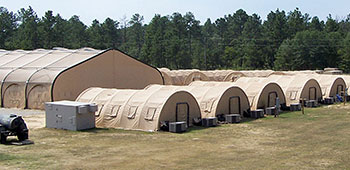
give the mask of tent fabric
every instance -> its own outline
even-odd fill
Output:
[[[313,75],[309,75],[318,81],[321,87],[322,91],[323,98],[331,97],[335,97],[338,93],[340,96],[341,92],[345,91],[346,85],[345,81],[341,76],[337,75],[333,75],[315,74],[311,74]]]
[[[168,122],[183,121],[188,122],[188,126],[192,126],[195,118],[201,118],[200,110],[196,99],[189,93],[185,91],[173,89],[156,87],[158,88],[152,88],[141,90],[115,89],[91,88],[84,91],[75,101],[88,101],[92,103],[96,103],[100,107],[98,112],[96,115],[96,127],[113,128],[147,131],[153,132],[154,131],[160,130],[161,122],[170,121]]]
[[[208,81],[209,79],[207,76],[198,70],[197,69],[189,70],[171,70],[164,68],[160,68],[162,69],[159,69],[162,74],[164,78],[165,85],[187,85],[194,81],[200,81],[198,80],[204,81]]]
[[[196,81],[187,86],[173,86],[151,85],[147,87],[147,89],[158,88],[164,89],[183,90],[188,92],[192,94],[196,99],[200,107],[201,113],[202,118],[216,117],[221,116],[227,114],[241,114],[242,118],[243,115],[248,113],[250,109],[250,106],[248,98],[245,93],[240,87],[234,86],[211,87],[209,86],[198,86],[195,84],[203,81]]]
[[[200,71],[208,77],[210,81],[228,81],[232,82],[236,81],[239,77],[243,77],[245,76],[242,72],[238,71],[230,70],[213,70],[209,71]]]
[[[316,100],[320,101],[322,98],[322,92],[321,87],[316,79],[315,79],[309,76],[311,75],[305,74],[300,74],[296,75],[272,75],[267,78],[270,79],[268,80],[277,82],[280,85],[284,92],[286,97],[286,105],[290,107],[290,104],[299,103],[301,98],[302,99],[311,100]]]
[[[30,51],[20,50],[0,52],[0,75],[1,85],[0,90],[2,107],[40,109],[44,109],[44,102],[59,100],[74,100],[81,92],[87,88],[95,86],[123,88],[136,88],[141,89],[150,84],[154,83],[163,84],[163,80],[159,71],[136,60],[117,50],[97,50],[89,48],[75,49],[75,50],[60,48],[54,48],[50,50],[39,49]]]
[[[286,103],[286,101],[285,96],[281,87],[276,83],[265,78],[247,77],[241,77],[235,82],[194,82],[189,86],[201,86],[222,87],[239,86],[246,94],[248,98],[250,105],[250,109],[253,110],[260,109],[264,109],[268,107],[274,106],[275,104],[276,97],[279,97],[281,106],[282,105]],[[272,95],[272,94],[276,94],[277,95]]]

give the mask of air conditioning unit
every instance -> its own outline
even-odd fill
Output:
[[[239,114],[227,114],[226,116],[225,114],[226,120],[226,122],[229,123],[240,123],[241,119],[241,115]]]
[[[324,104],[333,104],[334,102],[334,98],[333,97],[329,97],[324,99]]]
[[[169,123],[169,132],[178,133],[185,132],[187,130],[187,126],[186,122],[173,122]]]
[[[301,111],[301,104],[299,103],[292,103],[294,104],[290,104],[290,111]]]
[[[97,105],[90,103],[86,103],[70,101],[59,101],[55,102],[45,102],[46,122],[46,127],[51,128],[71,130],[75,131],[80,130],[95,128],[95,113],[97,110]]]
[[[250,113],[251,118],[255,118],[256,119],[265,117],[264,116],[264,110],[262,109],[259,109],[251,111],[251,115]]]
[[[317,107],[317,101],[315,100],[309,100],[305,101],[305,107]]]
[[[269,107],[267,108],[266,109],[266,114],[269,115],[275,115],[276,109],[275,107]]]
[[[210,117],[208,118],[203,118],[202,121],[202,126],[207,127],[212,127],[217,125],[217,118],[215,117]]]

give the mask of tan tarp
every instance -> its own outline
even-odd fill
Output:
[[[315,74],[310,75],[310,76],[318,81],[321,87],[322,91],[323,98],[330,97],[335,97],[337,93],[338,94],[342,94],[340,93],[345,90],[346,86],[346,84],[343,78],[339,75],[333,75]]]
[[[239,87],[235,86],[222,86],[218,87],[202,86],[201,85],[197,86],[196,83],[199,83],[203,81],[195,81],[189,86],[171,86],[151,85],[145,88],[149,89],[156,88],[178,90],[182,90],[187,91],[193,95],[197,100],[201,110],[201,114],[202,118],[215,117],[227,114],[239,114],[243,115],[248,113],[250,108],[249,101],[246,95],[243,90]]]
[[[322,93],[321,88],[317,80],[314,79],[307,74],[299,74],[295,76],[291,76],[283,75],[285,76],[276,75],[272,75],[268,77],[269,80],[277,82],[280,85],[284,92],[286,97],[286,102],[287,106],[290,106],[290,104],[299,103],[301,98],[303,99],[310,100],[318,100],[318,101],[322,99]]]
[[[247,77],[241,77],[235,82],[195,82],[190,85],[193,86],[210,86],[217,87],[221,86],[226,87],[237,86],[241,88],[246,94],[249,100],[250,106],[252,111],[253,110],[260,109],[260,108],[264,109],[268,107],[274,106],[276,101],[276,97],[279,97],[280,101],[281,106],[282,105],[286,103],[285,96],[281,88],[277,83],[273,82],[270,81],[265,78]]]
[[[209,79],[207,76],[198,70],[197,69],[189,70],[171,70],[164,68],[160,68],[162,69],[159,69],[163,76],[165,85],[187,85],[194,81],[208,81]]]
[[[274,71],[272,70],[243,70],[239,72],[243,73],[245,76],[246,77],[267,77],[271,75],[271,73],[272,75]]]
[[[103,87],[130,88],[141,89],[150,84],[163,84],[163,80],[159,71],[136,60],[117,50],[98,50],[87,48],[72,50],[61,48],[55,48],[51,50],[38,49],[31,51],[18,50],[12,51],[0,52],[0,60],[1,102],[3,107],[9,107],[37,109],[43,109],[45,102],[59,100],[74,100],[81,92],[87,88],[95,86]]]
[[[128,90],[112,89],[92,88],[85,90],[77,99],[77,101],[82,101],[95,103],[100,106],[99,110],[96,115],[96,126],[99,127],[116,128],[147,131],[156,131],[160,129],[161,122],[167,121],[172,122],[179,121],[183,121],[187,122],[189,126],[192,126],[195,118],[201,118],[200,110],[196,99],[189,93],[185,91],[173,89],[167,89],[158,87],[160,88],[154,88],[142,90]]]

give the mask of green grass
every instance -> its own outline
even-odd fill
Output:
[[[199,127],[191,128],[188,132],[179,134],[164,132],[153,133],[112,129],[96,129],[79,132],[41,128],[30,131],[30,137],[35,143],[34,145],[20,146],[0,145],[0,166],[9,169],[19,168],[28,169],[303,169],[350,169],[350,106],[333,105],[316,108],[307,108],[304,115],[299,112],[285,112],[277,118],[270,116],[262,119],[245,121],[239,124],[226,124],[211,128],[205,128]]]

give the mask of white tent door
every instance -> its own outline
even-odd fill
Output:
[[[234,97],[230,97],[229,100],[229,114],[240,114],[240,100],[239,96],[232,96]]]
[[[338,95],[342,94],[342,93],[344,89],[343,90],[343,85],[338,85],[337,88],[337,93],[335,94],[340,94]]]
[[[277,93],[275,92],[270,92],[268,96],[268,106],[266,107],[274,107],[276,104]]]
[[[310,87],[309,90],[309,100],[316,100],[316,88],[314,87]]]
[[[21,90],[19,85],[17,84],[13,84],[9,86],[8,86],[5,91],[4,93],[3,100],[3,107],[12,108],[19,108],[21,105],[20,96],[20,90]]]
[[[187,125],[189,125],[189,105],[186,103],[177,103],[176,106],[176,122],[182,122],[180,121],[187,122]]]

